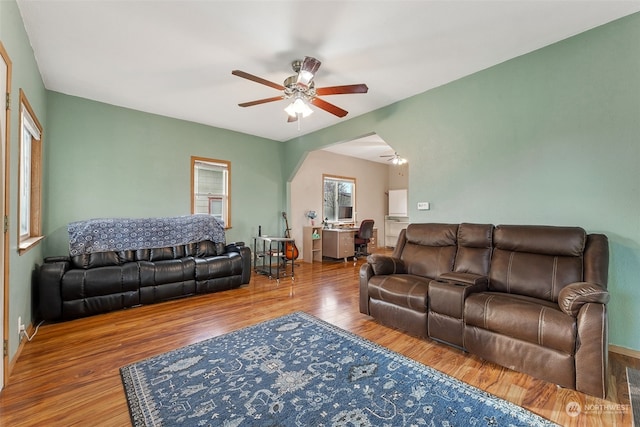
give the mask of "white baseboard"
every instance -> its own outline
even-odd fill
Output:
[[[615,353],[638,359],[640,360],[640,351],[626,348],[624,347],[613,345],[609,345],[609,351]]]

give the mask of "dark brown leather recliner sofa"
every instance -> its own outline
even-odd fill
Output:
[[[608,358],[607,288],[609,253],[607,236],[600,234],[587,234],[583,228],[524,225],[461,224],[412,224],[402,231],[392,255],[371,254],[360,270],[360,311],[386,325],[404,330],[414,335],[431,338],[455,346],[498,364],[562,386],[602,398],[606,397],[606,382]]]

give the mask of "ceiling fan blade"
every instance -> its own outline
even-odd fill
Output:
[[[361,93],[368,93],[368,88],[366,84],[354,84],[352,85],[347,85],[337,86],[318,88],[316,90],[316,94],[321,96],[328,95],[346,94]]]
[[[295,116],[288,115],[288,117],[287,122],[289,123],[297,121],[298,119],[297,115]]]
[[[233,70],[231,74],[268,86],[278,90],[285,90],[284,86],[267,80],[245,72],[238,70]]]
[[[340,108],[317,97],[311,100],[311,103],[317,107],[322,109],[326,111],[339,117],[345,117],[348,113],[347,111]]]
[[[280,96],[279,96],[268,98],[253,101],[237,104],[242,107],[247,107],[261,104],[280,100],[284,99],[284,95]]]

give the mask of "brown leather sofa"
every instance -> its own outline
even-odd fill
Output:
[[[370,255],[360,270],[360,311],[373,317],[381,323],[423,337],[429,337],[478,355],[487,360],[556,384],[602,398],[606,396],[606,383],[608,356],[607,288],[609,253],[607,236],[600,234],[588,234],[580,227],[473,224],[412,224],[402,231],[392,256]]]

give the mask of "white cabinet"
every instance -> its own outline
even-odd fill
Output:
[[[388,215],[398,217],[406,217],[408,214],[408,202],[407,189],[399,189],[397,190],[389,190],[389,198]]]

